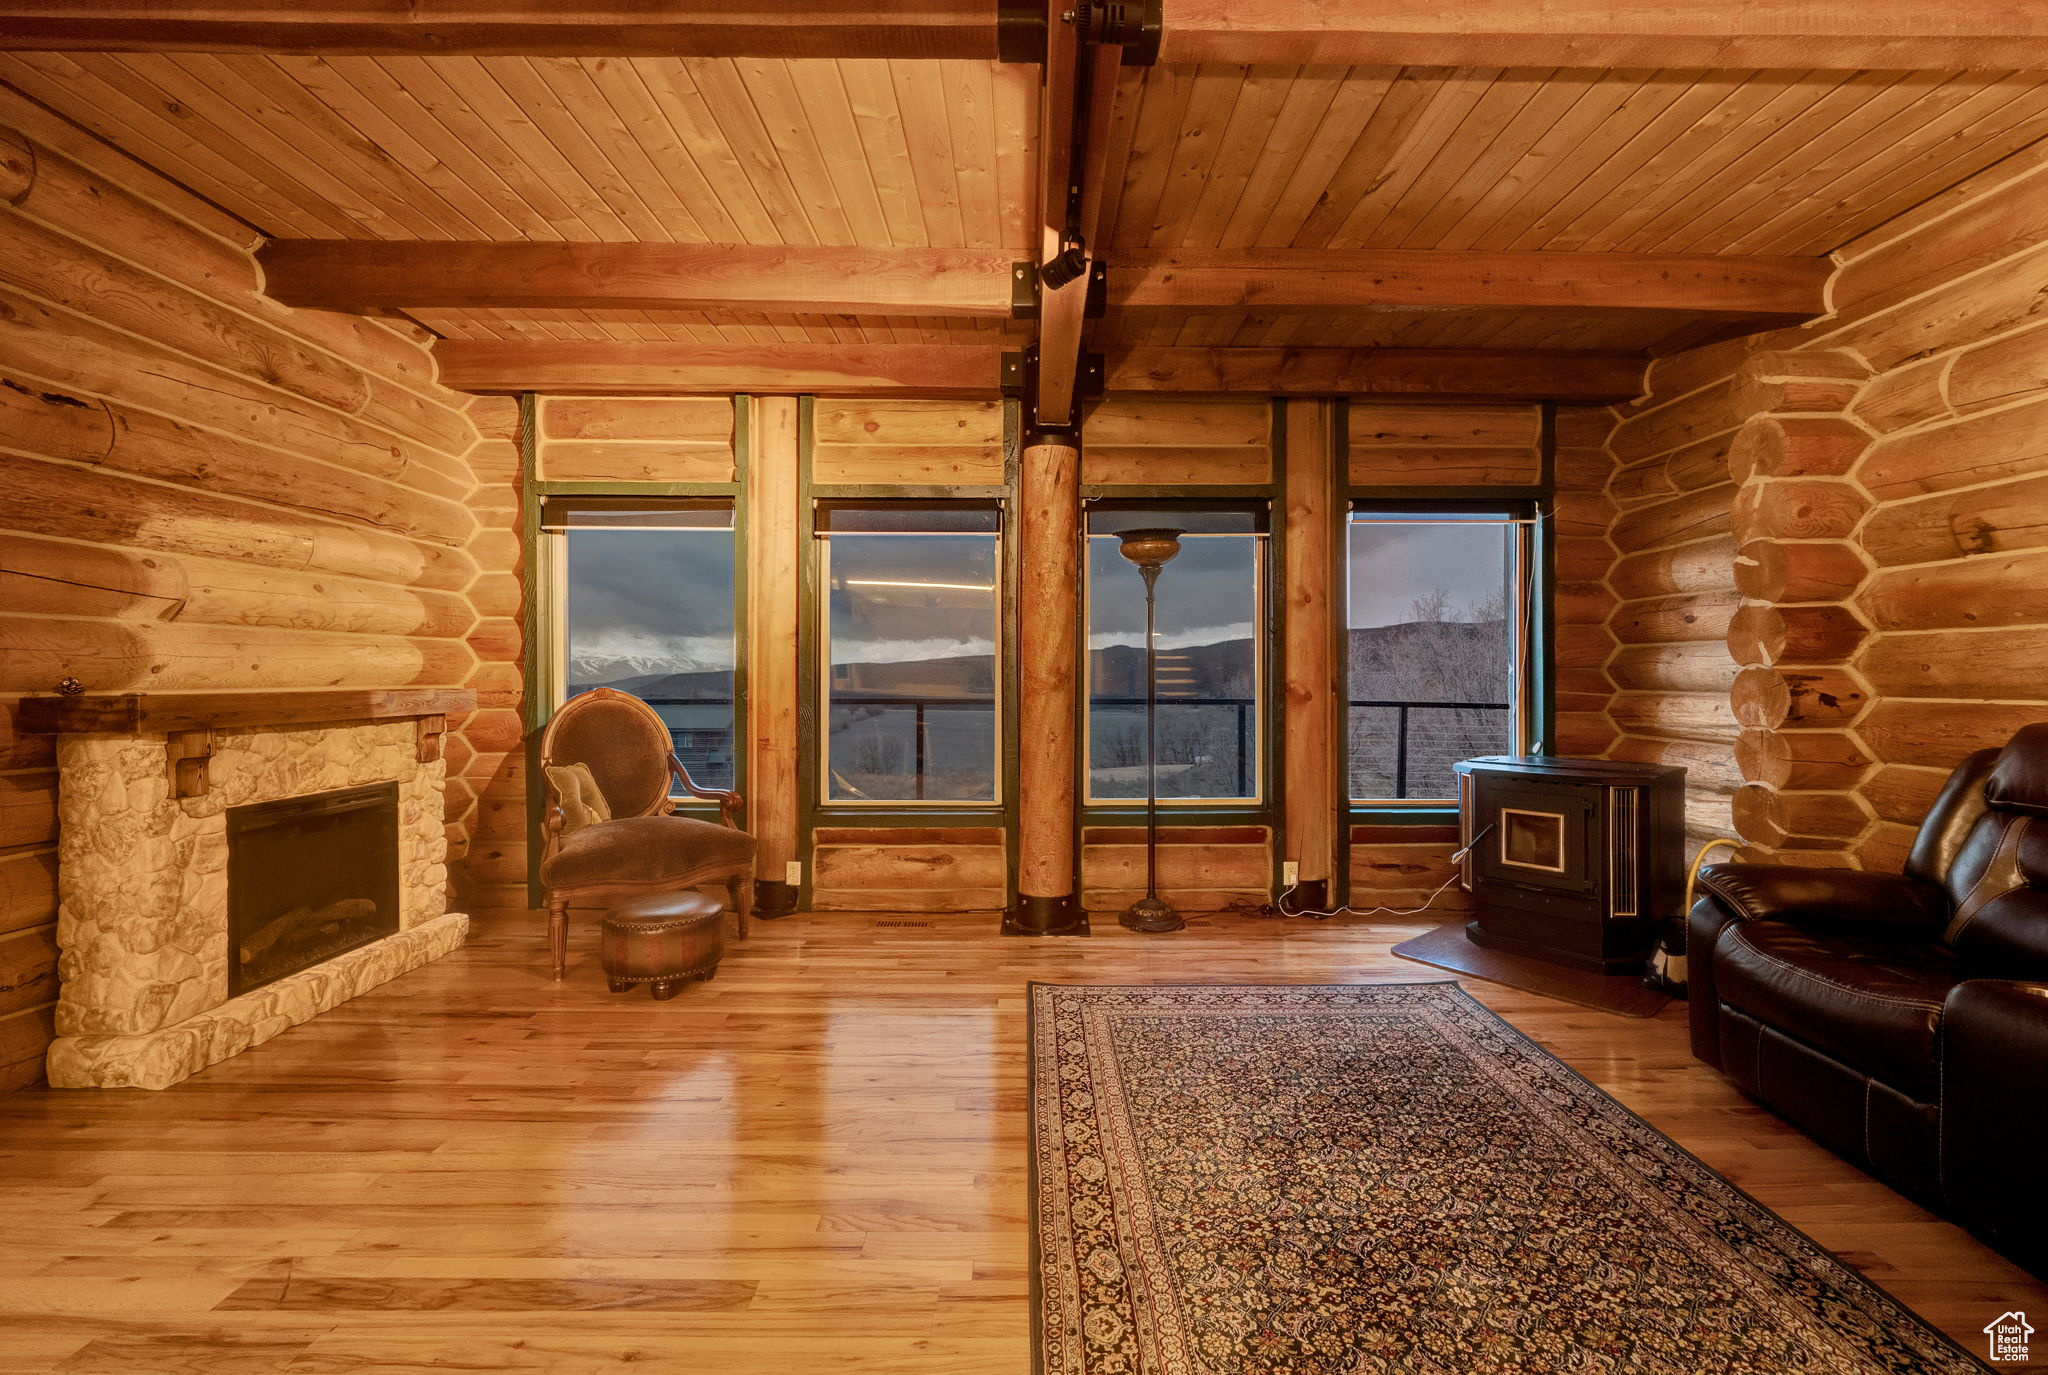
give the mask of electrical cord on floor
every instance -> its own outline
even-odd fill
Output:
[[[1454,867],[1453,874],[1417,906],[1406,908],[1375,907],[1363,908],[1348,906],[1329,910],[1288,907],[1288,901],[1300,885],[1291,886],[1280,894],[1275,903],[1256,903],[1241,899],[1231,904],[1230,910],[1239,914],[1262,917],[1305,917],[1315,920],[1323,920],[1342,915],[1367,916],[1410,916],[1425,913],[1441,895],[1457,883],[1460,876],[1454,869],[1494,828],[1489,824],[1469,843],[1452,854],[1450,861]]]

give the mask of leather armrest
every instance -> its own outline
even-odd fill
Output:
[[[1835,925],[1908,931],[1938,931],[1947,921],[1951,908],[1947,893],[1938,886],[1900,875],[1855,870],[1722,862],[1701,868],[1698,889],[1725,907],[1732,918],[1742,920],[1770,920],[1805,926]]]
[[[1808,927],[1833,925],[1937,933],[1949,916],[1950,902],[1943,888],[1903,876],[1854,870],[1732,862],[1704,865],[1699,874],[1697,897],[1687,919],[1687,992],[1691,1047],[1697,1059],[1721,1069],[1720,1018],[1712,954],[1722,931],[1735,921],[1775,921]]]
[[[2048,984],[1998,980],[1969,980],[1954,987],[1946,998],[1941,1035],[1941,1181],[1944,1194],[1958,1218],[1990,1243],[2038,1274],[2048,1274],[2048,1172],[2041,1169],[2041,1143],[2048,1134]]]

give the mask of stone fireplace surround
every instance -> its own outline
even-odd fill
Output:
[[[440,716],[417,711],[394,719],[232,725],[191,730],[152,730],[174,722],[172,712],[133,712],[134,732],[88,729],[111,723],[82,708],[72,712],[59,740],[59,1001],[47,1068],[51,1086],[164,1088],[458,947],[467,936],[468,916],[446,912],[445,765],[439,756]],[[399,931],[232,999],[228,995],[227,810],[232,807],[387,781],[398,783]],[[382,708],[395,715],[410,706],[456,710],[434,698],[410,704],[394,693]]]

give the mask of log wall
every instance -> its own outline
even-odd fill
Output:
[[[708,483],[730,483],[736,481],[735,406],[731,397],[543,397],[538,400],[537,476],[546,481]]]
[[[1119,394],[1088,402],[1082,425],[1081,482],[1085,485],[1191,486],[1264,484],[1272,480],[1272,406],[1262,398],[1206,398]]]
[[[2048,154],[2035,148],[1955,187],[1843,249],[1830,292],[1832,316],[1809,327],[1682,353],[1652,365],[1650,396],[1621,412],[1608,445],[1615,459],[1614,652],[1616,755],[1684,762],[1693,769],[1689,814],[1696,836],[1728,833],[1786,861],[1896,869],[1945,772],[1971,749],[2002,743],[2016,727],[2048,715],[2048,426]]]
[[[1541,480],[1540,411],[1535,405],[1468,405],[1383,402],[1355,400],[1347,407],[1348,480],[1353,488],[1478,486],[1483,487],[1533,486]]]
[[[0,643],[0,1088],[37,1080],[54,1001],[56,777],[51,739],[14,730],[14,702],[74,677],[92,692],[475,685],[495,702],[517,692],[502,668],[503,612],[477,610],[507,591],[479,583],[478,559],[503,559],[499,508],[478,495],[471,454],[482,451],[463,396],[440,389],[422,340],[375,319],[286,308],[262,296],[251,234],[173,185],[8,94],[0,101],[0,283]],[[487,710],[449,735],[450,755],[472,765],[495,719]],[[450,820],[461,848],[475,815],[470,785],[451,789]]]
[[[527,586],[521,535],[523,472],[521,417],[517,403],[504,397],[480,397],[468,410],[480,438],[469,457],[477,482],[468,503],[479,528],[469,544],[480,570],[467,595],[477,618],[467,638],[476,662],[467,684],[477,692],[478,708],[447,748],[451,856],[462,856],[456,871],[468,885],[462,897],[473,910],[526,906],[527,825],[523,709],[526,667],[525,631]]]

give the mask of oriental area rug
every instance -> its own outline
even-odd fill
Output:
[[[1449,983],[1342,986],[1031,986],[1029,1041],[1037,1368],[1046,1375],[1333,1375],[1599,1372],[1603,1375],[1789,1375],[1983,1371],[1976,1359]]]

